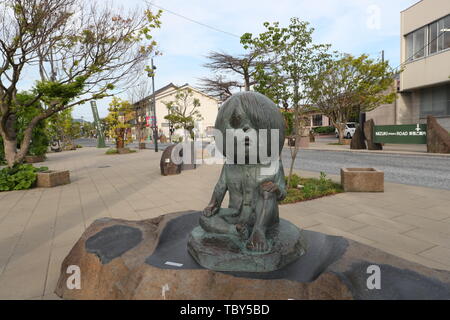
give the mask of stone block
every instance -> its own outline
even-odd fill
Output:
[[[39,172],[37,174],[37,187],[53,187],[70,183],[70,174],[68,170],[64,171],[59,171],[47,170],[49,171]]]
[[[33,155],[28,155],[24,157],[24,162],[30,164],[35,163],[44,162],[46,158],[45,155],[37,155],[39,156]]]
[[[341,183],[343,187],[346,192],[384,192],[384,172],[377,170],[373,168],[341,168]]]
[[[178,159],[173,159],[172,157],[173,149],[177,146],[175,145],[171,145],[164,150],[162,156],[161,155],[160,165],[161,175],[165,176],[170,175],[180,174],[181,172],[182,166],[181,164],[177,164],[174,162],[181,161],[182,154],[181,151],[178,155]]]
[[[450,136],[449,132],[442,127],[433,116],[427,116],[427,152],[432,153],[450,153]]]
[[[367,146],[366,146],[364,134],[361,126],[358,126],[356,129],[354,134],[351,140],[350,148],[354,150],[368,149],[367,148]]]
[[[367,146],[368,150],[382,150],[383,148],[381,144],[379,143],[375,143],[374,140],[373,129],[375,125],[375,124],[372,118],[364,123],[364,135],[367,141]]]

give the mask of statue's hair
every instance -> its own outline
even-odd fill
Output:
[[[259,93],[250,91],[246,91],[234,94],[225,101],[220,108],[215,124],[215,128],[221,131],[225,139],[226,133],[226,129],[231,127],[230,124],[233,114],[238,107],[241,107],[244,112],[251,122],[252,126],[256,129],[266,129],[269,131],[268,142],[270,142],[270,129],[279,129],[279,150],[280,154],[285,140],[285,124],[284,119],[276,104],[267,97]]]

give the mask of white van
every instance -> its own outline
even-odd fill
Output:
[[[356,128],[358,124],[355,122],[348,122],[346,125],[343,136],[344,138],[351,139],[353,136],[355,132]],[[339,134],[337,129],[335,129],[336,138],[339,138]]]

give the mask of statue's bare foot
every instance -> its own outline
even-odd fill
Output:
[[[260,230],[254,229],[254,230],[250,238],[247,242],[246,246],[248,250],[256,252],[263,252],[269,250],[269,245],[264,232]]]
[[[236,224],[236,229],[241,239],[247,240],[249,237],[249,231],[246,225],[244,224]]]

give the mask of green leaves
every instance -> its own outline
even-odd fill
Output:
[[[85,82],[88,78],[84,76],[79,76],[74,79],[74,81],[67,83],[63,83],[56,81],[37,81],[34,90],[35,94],[42,95],[41,100],[49,105],[66,105],[73,99],[80,95],[85,85]]]
[[[29,164],[18,164],[11,168],[7,167],[0,170],[0,191],[22,190],[31,188],[34,184],[37,178],[36,172],[49,170],[47,167],[36,168]]]

